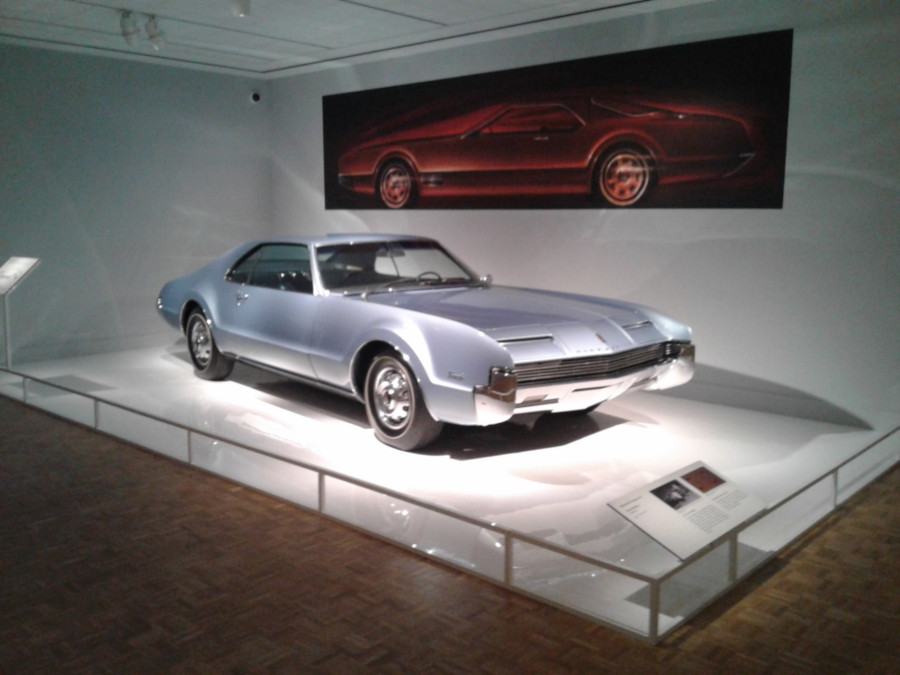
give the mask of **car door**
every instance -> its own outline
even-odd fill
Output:
[[[231,293],[221,304],[219,322],[223,331],[228,332],[231,349],[240,357],[301,376],[312,377],[309,355],[312,324],[320,298],[313,294],[308,246],[296,244],[264,244],[247,255],[232,268],[225,279]]]
[[[468,182],[476,191],[488,194],[499,188],[506,192],[543,192],[571,181],[571,174],[583,170],[585,150],[582,131],[584,123],[571,109],[559,104],[512,106],[478,131],[459,140],[459,168],[458,180]]]

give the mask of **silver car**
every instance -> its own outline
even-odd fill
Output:
[[[434,240],[418,237],[362,234],[300,238],[285,237],[245,243],[194,273],[165,284],[156,304],[166,322],[185,333],[196,374],[210,380],[227,378],[236,359],[361,400],[376,435],[383,443],[405,450],[420,449],[437,438],[444,423],[491,426],[523,413],[590,411],[603,402],[629,391],[663,389],[687,382],[694,372],[694,348],[689,327],[652,309],[620,301],[556,292],[495,286],[488,277],[479,277]]]

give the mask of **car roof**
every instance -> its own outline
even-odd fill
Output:
[[[381,234],[364,233],[332,233],[321,235],[285,236],[279,237],[269,237],[252,242],[253,247],[261,244],[274,243],[304,244],[314,247],[322,245],[379,242],[404,241],[435,241],[429,238],[413,235]]]

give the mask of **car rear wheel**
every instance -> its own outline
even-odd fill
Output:
[[[365,401],[368,420],[375,432],[376,437],[383,443],[402,450],[412,450],[424,447],[439,435],[443,424],[433,419],[424,404],[419,387],[408,366],[393,354],[385,353],[375,358],[368,371],[365,387]]]
[[[226,378],[230,373],[233,367],[233,361],[222,354],[216,346],[207,318],[201,310],[195,310],[189,316],[185,330],[190,356],[194,366],[196,374],[203,379],[218,380]]]
[[[416,194],[415,182],[412,170],[405,162],[398,160],[392,160],[385,165],[379,173],[378,184],[378,194],[381,201],[387,208],[398,209],[412,205],[415,200]]]
[[[596,181],[597,189],[604,200],[612,206],[623,207],[634,205],[642,199],[650,186],[652,175],[648,152],[636,147],[625,146],[614,149],[604,156],[597,171]]]

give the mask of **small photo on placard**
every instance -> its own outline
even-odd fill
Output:
[[[673,509],[678,510],[699,498],[697,494],[681,483],[677,480],[672,480],[652,490],[650,492]]]

